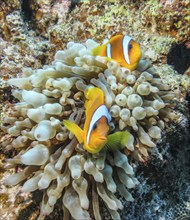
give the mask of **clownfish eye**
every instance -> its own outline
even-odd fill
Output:
[[[129,44],[128,46],[128,50],[131,50],[133,46],[131,45],[133,44]]]
[[[95,130],[97,127],[97,123],[98,122],[94,123],[92,130]]]

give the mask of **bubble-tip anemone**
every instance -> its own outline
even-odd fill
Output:
[[[89,219],[94,216],[96,220],[100,220],[99,203],[99,197],[103,200],[113,219],[120,219],[118,210],[124,207],[114,193],[117,192],[128,201],[133,201],[133,197],[128,190],[138,184],[138,180],[134,176],[133,168],[128,161],[128,154],[141,161],[145,161],[148,155],[149,148],[156,146],[156,140],[161,139],[161,132],[164,127],[164,123],[175,116],[170,107],[170,100],[174,98],[174,94],[167,85],[163,83],[149,61],[142,59],[136,71],[131,71],[120,66],[113,60],[108,61],[101,57],[91,56],[91,50],[98,44],[92,40],[87,40],[84,44],[69,42],[65,50],[57,52],[51,66],[46,66],[42,69],[33,70],[29,69],[23,69],[22,77],[10,79],[8,83],[14,87],[13,94],[18,100],[9,116],[4,119],[3,130],[14,137],[13,141],[6,140],[2,145],[8,149],[15,149],[19,152],[14,158],[6,160],[10,168],[21,164],[25,165],[22,171],[11,175],[5,180],[5,184],[12,186],[24,181],[22,192],[30,192],[43,189],[43,196],[39,218],[42,219],[53,211],[55,203],[62,196],[64,216],[70,215],[75,219]],[[116,134],[114,142],[108,140],[107,147],[97,154],[91,154],[85,151],[75,138],[63,125],[62,120],[68,119],[82,126],[84,122],[84,92],[87,88],[93,86],[101,88],[105,95],[105,104],[108,108],[112,117],[110,125],[110,136]],[[126,140],[126,135],[131,138]],[[93,209],[93,216],[91,212],[88,211]]]

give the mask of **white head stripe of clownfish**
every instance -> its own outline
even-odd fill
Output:
[[[126,35],[123,37],[122,45],[125,61],[129,64],[130,64],[129,53],[129,49],[128,51],[129,46],[129,42],[130,42],[132,38]]]
[[[91,120],[88,131],[87,135],[87,139],[86,140],[87,144],[89,144],[90,136],[92,130],[94,125],[101,117],[105,116],[107,119],[109,123],[111,121],[111,117],[106,106],[104,105],[102,105],[98,107],[94,113]]]
[[[107,44],[106,51],[106,56],[110,58],[111,58],[111,44],[109,44],[111,43]]]

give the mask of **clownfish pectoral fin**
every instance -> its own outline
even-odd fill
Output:
[[[118,132],[108,135],[106,144],[105,145],[105,149],[109,150],[113,150],[113,151],[118,149],[122,149],[122,148],[126,147],[132,151],[134,150],[134,146],[133,145],[134,141],[134,137],[127,131],[118,131]]]
[[[68,120],[64,120],[63,123],[66,128],[72,133],[75,135],[79,143],[83,143],[84,141],[84,132],[78,125],[73,122]]]
[[[121,146],[122,132],[118,132],[108,135],[106,144],[105,145],[105,149],[113,151],[119,149],[120,149],[124,146]]]

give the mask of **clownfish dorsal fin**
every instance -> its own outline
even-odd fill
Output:
[[[96,103],[96,99],[97,101],[98,99],[99,103],[95,104],[99,106],[99,105],[104,103],[104,94],[102,90],[98,88],[94,87],[92,88],[88,88],[85,92],[85,96],[86,100],[84,106],[87,112],[92,106],[93,109],[94,103]],[[95,108],[97,108],[96,106]]]
[[[91,122],[91,120],[93,116],[94,113],[99,106],[103,104],[103,102],[101,102],[101,98],[99,97],[95,98],[91,103],[89,103],[88,107],[90,107],[86,109],[86,119],[84,127],[84,129],[87,133],[88,132],[89,126]]]
[[[85,95],[87,99],[86,98],[85,107],[86,111],[85,112],[86,116],[86,120],[84,126],[84,130],[87,134],[88,133],[88,129],[92,118],[94,113],[98,107],[104,104],[104,95],[103,91],[98,88],[89,88],[86,92],[86,94]]]
[[[64,120],[63,123],[66,128],[72,133],[75,135],[79,143],[83,143],[84,141],[84,132],[78,125],[73,122],[68,120]]]

